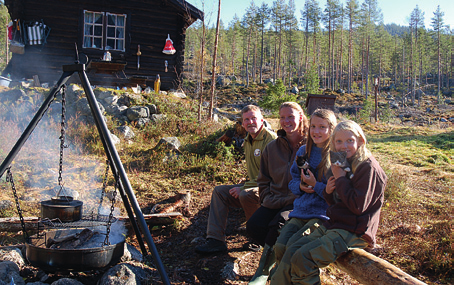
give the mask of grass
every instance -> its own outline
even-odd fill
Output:
[[[407,127],[384,124],[363,124],[369,142],[369,147],[387,173],[388,181],[377,240],[379,244],[376,254],[414,276],[430,284],[452,284],[453,251],[452,246],[452,190],[454,174],[454,133],[452,128]],[[155,104],[160,113],[167,115],[164,120],[141,128],[134,127],[135,137],[132,144],[122,142],[117,148],[140,205],[144,209],[185,189],[190,190],[196,202],[219,184],[237,184],[242,177],[246,177],[244,162],[240,153],[232,147],[214,141],[226,130],[226,124],[208,121],[197,122],[197,101],[183,100],[162,95],[144,96],[143,104]],[[59,123],[45,119],[40,125],[38,134],[33,134],[15,160],[12,168],[25,216],[35,216],[39,214],[38,200],[29,200],[25,197],[39,197],[43,189],[53,188],[57,182],[59,142]],[[63,178],[66,187],[79,191],[84,200],[93,197],[94,192],[99,191],[105,169],[105,155],[95,127],[76,118],[68,121],[67,139],[70,147],[65,153]],[[30,119],[10,111],[8,119],[0,118],[0,160],[4,159],[19,136],[24,125]],[[182,145],[179,154],[169,157],[166,149],[155,148],[162,137],[177,136]],[[13,200],[9,184],[0,183],[0,199]],[[2,238],[0,246],[13,243],[20,238]],[[106,121],[110,129],[114,130],[118,123],[110,118]],[[0,217],[15,216],[11,210],[0,211]],[[177,233],[184,225],[176,223],[174,229]],[[6,111],[7,105],[0,105],[0,111]],[[109,187],[113,186],[113,180],[110,176]]]

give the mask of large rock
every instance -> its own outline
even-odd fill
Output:
[[[76,102],[76,110],[83,116],[91,116],[93,117],[90,106],[88,103],[88,101],[86,97],[82,98]],[[99,107],[102,114],[105,112],[105,109],[103,105],[97,101],[98,107]]]
[[[178,139],[177,137],[165,137],[160,140],[154,149],[163,148],[174,151],[178,151],[181,144]]]
[[[2,261],[4,262],[0,262],[0,284],[3,285],[3,284],[8,285],[13,281],[15,285],[25,285],[24,281],[21,277],[19,273],[20,272],[19,268],[17,264],[11,261]]]
[[[129,261],[133,261],[142,262],[143,260],[143,256],[139,250],[138,250],[133,246],[127,243],[125,243],[124,252],[123,257],[122,255],[121,260],[122,262]]]
[[[184,99],[187,97],[185,93],[181,90],[170,90],[168,94],[168,95],[179,98]]]
[[[139,119],[140,118],[149,118],[149,110],[147,107],[141,106],[133,106],[128,109],[126,113],[127,116],[130,121],[135,121]]]
[[[124,137],[122,138],[129,139],[127,140],[134,138],[135,136],[134,132],[133,131],[131,127],[124,125],[126,126],[121,126],[117,127],[117,131]]]
[[[76,280],[68,278],[62,278],[58,280],[51,283],[51,285],[84,285],[84,284]]]
[[[98,282],[98,285],[127,285],[148,284],[152,284],[149,282],[152,276],[151,271],[144,268],[140,266],[130,263],[122,263],[113,267],[106,272],[101,278]]]
[[[14,247],[10,247],[12,248],[8,248],[0,250],[0,260],[3,261],[9,261],[13,262],[20,267],[26,266],[25,265],[24,259],[21,252],[18,248]]]

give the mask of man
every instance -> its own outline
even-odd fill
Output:
[[[229,209],[230,206],[234,207],[243,208],[247,221],[260,206],[258,192],[258,188],[256,180],[259,173],[260,167],[261,154],[268,143],[276,138],[276,134],[264,126],[264,120],[259,107],[252,105],[248,105],[242,109],[242,125],[248,133],[244,142],[244,150],[249,181],[242,184],[232,185],[224,185],[216,186],[212,194],[207,230],[207,239],[204,244],[196,247],[195,251],[202,254],[214,253],[226,251],[225,234]]]

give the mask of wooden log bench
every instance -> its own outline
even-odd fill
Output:
[[[362,284],[367,285],[421,285],[425,283],[411,276],[395,266],[386,261],[367,252],[361,249],[354,249],[338,259],[333,265],[347,273]]]

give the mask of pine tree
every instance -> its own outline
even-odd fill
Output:
[[[441,32],[444,27],[444,22],[443,18],[444,14],[445,13],[440,10],[440,5],[438,5],[436,11],[433,13],[434,15],[431,20],[432,20],[431,25],[435,34],[434,33],[437,49],[437,75],[438,79],[437,88],[437,97],[438,101],[440,100],[441,86],[441,55],[440,51],[441,37]]]

